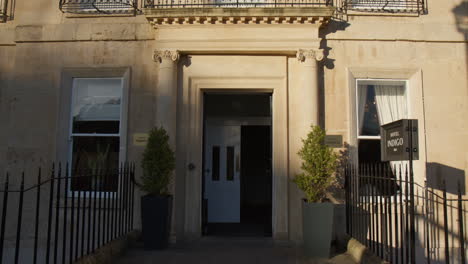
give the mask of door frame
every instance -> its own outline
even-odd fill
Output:
[[[205,153],[206,149],[206,130],[207,126],[211,125],[224,126],[239,126],[242,131],[242,126],[270,126],[270,134],[272,131],[272,120],[271,116],[267,117],[261,117],[257,116],[253,117],[208,117],[204,116],[203,139],[203,150],[202,171],[205,172],[207,168],[205,167],[206,157]],[[206,180],[205,175],[202,175],[202,202],[205,198],[206,185],[205,187]],[[202,225],[207,223],[207,219],[203,219],[203,215],[202,213]],[[260,94],[258,93],[247,92],[249,93],[244,93],[245,95],[254,94]],[[209,92],[204,91],[203,95],[212,94]],[[240,197],[242,197],[242,187],[240,190]],[[272,93],[261,93],[264,94],[268,94],[272,97]],[[228,91],[223,94],[233,94]],[[242,146],[242,138],[240,138],[241,144]],[[202,203],[202,211],[204,205]],[[240,175],[241,180],[243,175]],[[241,163],[241,169],[242,167],[242,161]],[[242,152],[242,147],[241,149],[241,154]],[[242,153],[241,155],[241,160],[242,158]],[[272,145],[272,142],[269,143]],[[204,209],[207,210],[207,208]]]
[[[287,84],[286,72],[279,74],[271,70],[271,76],[240,76],[212,77],[204,75],[197,75],[197,71],[183,71],[183,76],[179,83],[177,138],[177,144],[176,153],[177,157],[175,191],[177,218],[176,223],[178,227],[176,231],[178,236],[182,236],[185,240],[198,239],[202,234],[202,212],[203,140],[203,94],[207,92],[242,93],[272,93],[272,98],[272,216],[272,226],[273,238],[277,240],[288,240],[288,190],[289,186],[288,173],[289,155],[288,157]],[[273,57],[272,60],[279,64],[284,63],[286,66],[286,57]],[[217,66],[205,64],[196,68],[203,69],[203,73],[209,72],[208,68]]]

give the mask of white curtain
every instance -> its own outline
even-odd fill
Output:
[[[408,118],[407,102],[405,90],[404,86],[400,85],[399,86],[393,85],[375,85],[375,99],[377,107],[377,110],[381,126],[382,125],[401,119]],[[403,173],[405,172],[404,168],[407,166],[407,162],[398,162],[390,162],[390,164],[394,169],[394,173]],[[399,171],[400,166],[403,170]]]
[[[367,85],[359,85],[358,88],[358,99],[359,97],[358,106],[358,122],[359,126],[358,131],[358,136],[362,134],[361,133],[363,127],[364,119],[365,107],[367,96],[367,89],[368,91]]]
[[[377,111],[379,116],[380,126],[403,118],[408,118],[407,107],[405,91],[404,86],[384,85],[375,85],[375,98],[377,106]]]

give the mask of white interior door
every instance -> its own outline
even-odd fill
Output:
[[[205,137],[205,197],[208,203],[208,223],[240,223],[240,145],[241,127],[238,125],[217,125],[209,124],[206,126]]]

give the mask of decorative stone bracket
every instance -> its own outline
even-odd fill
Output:
[[[153,56],[153,60],[156,62],[161,62],[164,60],[171,60],[174,62],[175,62],[180,58],[180,54],[179,51],[175,50],[155,50]]]
[[[242,16],[240,17],[231,16],[225,17],[188,17],[173,17],[157,18],[151,19],[150,23],[154,26],[159,25],[173,25],[177,24],[181,25],[194,24],[316,24],[325,24],[329,20],[323,17],[278,17],[263,16],[247,17]]]
[[[324,56],[323,50],[319,49],[299,49],[297,52],[296,56],[298,60],[302,62],[312,60],[320,61],[323,60]]]

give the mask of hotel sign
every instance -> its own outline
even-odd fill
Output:
[[[133,145],[136,146],[146,146],[148,139],[149,135],[146,133],[134,133],[133,136]]]
[[[381,157],[382,161],[390,161],[413,160],[418,160],[419,156],[418,135],[418,121],[413,119],[403,119],[381,126],[381,134],[382,138],[381,143]]]
[[[326,135],[324,139],[324,144],[332,148],[341,148],[343,145],[343,139],[342,135]]]

